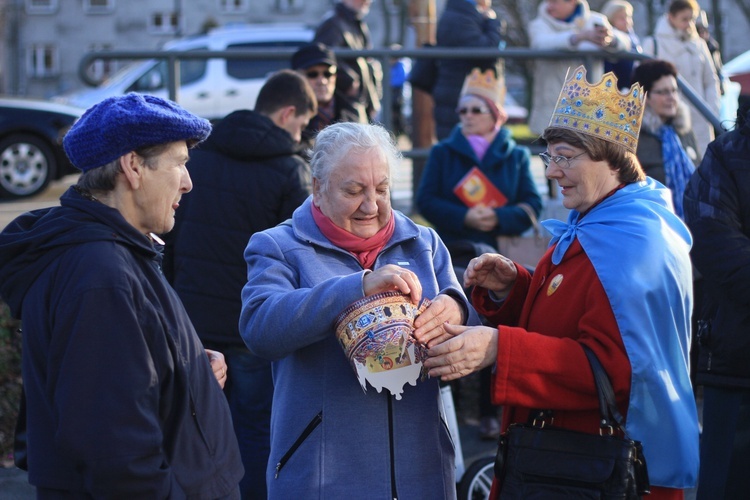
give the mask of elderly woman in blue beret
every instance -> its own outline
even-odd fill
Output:
[[[38,498],[238,498],[243,469],[228,407],[221,389],[227,371],[221,353],[205,352],[183,306],[161,272],[161,243],[156,234],[171,231],[180,200],[193,186],[185,166],[191,147],[206,139],[211,129],[209,122],[191,114],[174,103],[151,96],[130,94],[106,99],[87,110],[66,135],[62,144],[73,165],[84,172],[76,183],[60,198],[60,206],[23,214],[0,233],[0,293],[15,317],[21,317],[23,332],[23,372],[27,419],[29,482],[36,487]]]

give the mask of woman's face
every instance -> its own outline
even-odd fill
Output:
[[[594,161],[580,148],[575,147],[565,142],[548,143],[547,152],[552,157],[562,156],[566,158],[578,157],[567,162],[563,160],[559,163],[552,160],[546,168],[546,176],[557,181],[561,188],[565,208],[576,210],[581,213],[586,211],[620,184],[616,172],[609,168],[608,162],[602,161]]]
[[[546,10],[549,15],[555,19],[562,20],[568,19],[574,12],[578,4],[578,0],[546,0]]]
[[[696,16],[693,10],[689,8],[678,11],[674,14],[668,13],[667,16],[668,21],[675,30],[684,32],[688,32],[693,24]]]
[[[678,108],[678,89],[677,82],[674,76],[667,75],[654,82],[651,89],[647,94],[647,106],[658,116],[664,121],[668,121],[676,116]]]
[[[475,0],[475,3],[479,10],[484,11],[488,10],[491,6],[492,4],[492,0]]]
[[[495,130],[496,122],[486,102],[479,98],[474,96],[468,95],[461,99],[457,110],[464,135],[486,135]]]
[[[627,10],[623,8],[614,13],[609,20],[612,25],[617,29],[623,32],[629,32],[633,24],[632,17],[629,15]]]
[[[332,168],[326,187],[322,185],[318,179],[313,179],[313,201],[327,217],[331,219],[335,225],[361,238],[370,238],[386,225],[391,216],[390,185],[389,168],[385,154],[377,148],[364,151],[351,150],[338,165]]]

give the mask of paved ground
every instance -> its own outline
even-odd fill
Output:
[[[28,484],[26,473],[16,468],[0,468],[0,500],[30,500],[35,499],[35,489]],[[465,467],[468,467],[475,459],[485,456],[493,455],[496,448],[494,442],[490,441],[483,441],[479,439],[479,431],[476,425],[465,424],[460,426],[460,434],[462,447],[465,460]]]

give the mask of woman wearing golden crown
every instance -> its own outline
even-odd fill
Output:
[[[461,240],[479,241],[496,249],[498,235],[517,235],[527,230],[532,223],[527,212],[519,204],[523,203],[538,216],[543,204],[530,170],[530,154],[528,148],[517,145],[508,129],[503,126],[507,120],[507,114],[503,107],[506,86],[494,76],[492,69],[482,72],[476,67],[465,79],[456,111],[460,121],[453,129],[450,136],[433,147],[428,158],[417,194],[416,201],[420,214],[432,223],[445,243]],[[496,188],[508,199],[504,202],[468,204],[457,195],[454,189],[473,167],[477,167]]]
[[[613,385],[618,409],[625,418],[624,433],[643,444],[651,485],[651,498],[683,498],[683,490],[695,485],[698,468],[698,427],[696,407],[689,378],[690,315],[692,304],[691,237],[685,225],[674,213],[668,189],[646,177],[635,155],[644,104],[642,88],[635,84],[626,95],[619,93],[614,75],[608,72],[597,85],[588,84],[584,67],[579,67],[567,78],[548,126],[542,134],[548,150],[540,155],[546,166],[546,176],[560,184],[564,207],[571,209],[567,222],[543,221],[553,235],[551,246],[532,274],[501,255],[487,253],[471,261],[464,276],[464,286],[474,286],[472,300],[478,312],[492,321],[498,328],[445,326],[453,338],[435,337],[417,328],[416,339],[429,345],[429,374],[449,381],[494,364],[493,401],[504,405],[503,430],[513,423],[526,423],[532,409],[554,410],[554,426],[594,434],[600,433],[597,393],[583,346],[587,346],[599,359]],[[502,484],[494,484],[494,495],[502,494]]]

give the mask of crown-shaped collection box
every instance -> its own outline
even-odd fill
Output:
[[[426,372],[422,363],[427,357],[427,349],[418,343],[412,335],[416,317],[429,306],[430,301],[424,297],[418,306],[412,303],[407,296],[399,292],[392,291],[372,295],[359,300],[350,305],[337,317],[335,329],[338,340],[357,377],[360,384],[366,392],[366,381],[380,393],[384,387],[397,399],[401,399],[405,384],[416,385],[418,380],[425,378]]]

